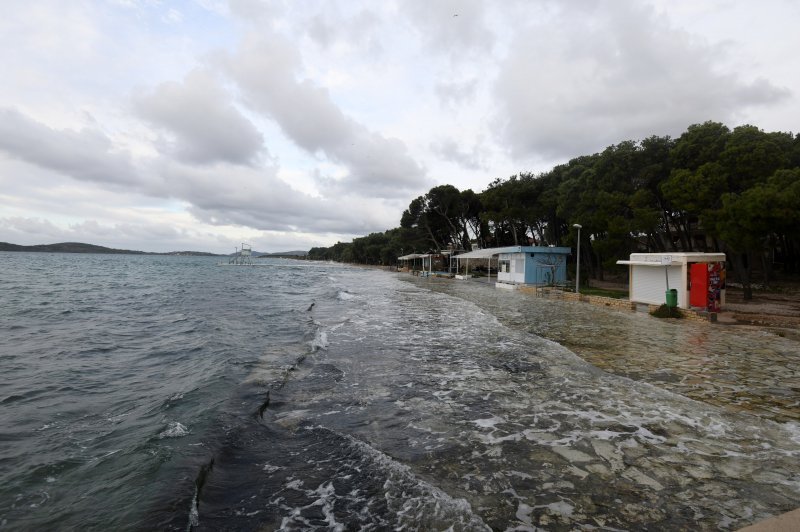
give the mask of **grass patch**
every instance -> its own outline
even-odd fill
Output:
[[[607,297],[615,299],[626,299],[629,294],[627,290],[621,290],[607,289],[591,287],[581,287],[580,294],[585,295]],[[574,286],[570,291],[574,291]]]
[[[682,314],[675,308],[667,306],[666,304],[663,304],[655,310],[649,313],[653,316],[659,318],[674,318],[679,319],[683,318]]]

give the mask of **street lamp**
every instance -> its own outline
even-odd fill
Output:
[[[576,269],[576,286],[575,290],[578,295],[579,291],[580,283],[579,285],[580,277],[580,233],[582,226],[579,224],[573,224],[573,228],[575,228],[578,230],[577,241],[577,246]]]

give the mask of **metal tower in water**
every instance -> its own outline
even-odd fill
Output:
[[[242,243],[241,248],[242,249],[236,248],[236,252],[230,259],[228,264],[232,265],[245,266],[253,266],[254,264],[252,260],[252,246],[248,244]]]

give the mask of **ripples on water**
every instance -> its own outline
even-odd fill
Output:
[[[573,334],[563,316],[570,309],[469,283],[460,284],[329,265],[280,261],[258,268],[221,268],[205,258],[32,254],[0,254],[0,352],[2,420],[0,519],[8,528],[116,528],[295,529],[455,529],[731,529],[798,506],[800,482],[796,464],[800,445],[798,426],[700,403],[651,385],[601,371],[542,335],[578,349],[578,343],[604,345],[603,330],[619,328],[617,315],[600,309]],[[644,316],[637,327],[660,327]]]

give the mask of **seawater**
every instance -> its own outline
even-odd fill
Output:
[[[119,529],[364,530],[701,529],[734,529],[800,505],[800,432],[796,424],[714,406],[650,384],[599,370],[565,347],[595,339],[603,346],[603,330],[619,330],[620,314],[598,309],[574,331],[563,317],[569,308],[472,283],[459,283],[322,263],[267,259],[255,267],[219,267],[215,258],[138,256],[0,253],[0,525],[9,529]],[[646,336],[655,321],[645,317],[625,317]]]

